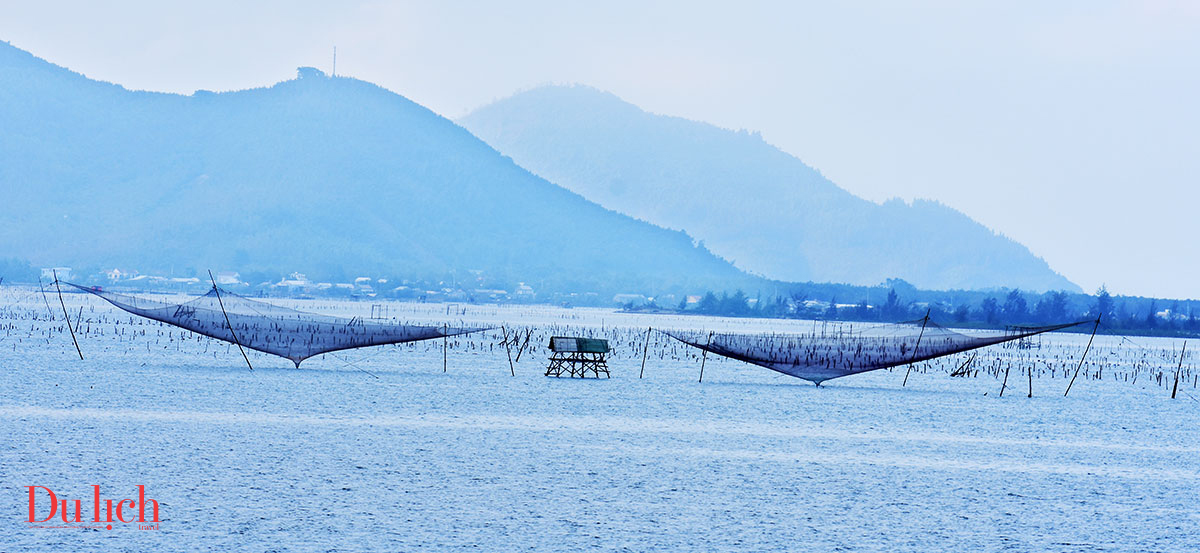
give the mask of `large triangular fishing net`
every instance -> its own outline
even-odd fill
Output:
[[[388,323],[358,318],[346,318],[308,313],[247,298],[215,287],[206,294],[181,304],[171,304],[144,298],[64,283],[100,297],[118,308],[133,314],[187,329],[200,334],[255,350],[280,356],[293,361],[297,367],[305,359],[319,354],[348,349],[416,341],[470,333],[488,329],[480,327],[423,326]]]
[[[684,343],[720,355],[760,366],[819,384],[830,379],[917,362],[1075,326],[1084,323],[1080,322],[1041,327],[1011,327],[1003,331],[957,332],[923,319],[911,322],[879,325],[855,325],[843,323],[807,334],[740,334],[669,330],[663,332]]]

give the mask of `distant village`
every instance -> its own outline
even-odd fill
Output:
[[[785,312],[806,314],[815,317],[827,312],[832,304],[837,308],[876,309],[856,304],[838,304],[812,299],[776,300],[769,306],[756,298],[737,295],[719,298],[710,292],[704,295],[683,295],[667,294],[656,296],[632,292],[603,295],[593,292],[539,294],[532,286],[520,281],[510,289],[467,287],[458,282],[428,282],[359,276],[351,282],[323,282],[310,280],[304,273],[294,272],[275,281],[250,282],[237,272],[215,272],[213,276],[220,288],[251,297],[338,298],[357,300],[386,299],[426,302],[548,304],[566,306],[616,307],[631,311],[652,312],[670,312],[691,311],[710,314],[747,315],[761,311],[763,315],[777,316]],[[203,294],[213,285],[209,279],[197,277],[172,277],[143,274],[133,270],[114,269],[77,275],[70,267],[41,268],[41,280],[51,282],[55,277],[108,290]],[[480,277],[481,271],[473,271],[473,276]]]
[[[221,288],[250,297],[329,298],[366,300],[373,299],[389,299],[428,302],[505,303],[544,303],[569,306],[640,307],[654,304],[656,298],[636,293],[623,293],[607,297],[594,292],[539,294],[529,284],[518,282],[508,289],[467,286],[460,282],[429,282],[358,276],[351,282],[326,282],[310,280],[304,273],[294,272],[273,281],[252,282],[237,272],[214,272],[213,277]],[[134,270],[116,269],[79,274],[69,267],[41,268],[41,280],[51,283],[55,278],[110,290],[203,294],[213,285],[209,279],[198,277],[179,277],[144,274]],[[699,303],[701,296],[688,296],[690,302]],[[671,295],[658,300],[679,301]]]

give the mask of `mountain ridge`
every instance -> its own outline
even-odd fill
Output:
[[[457,124],[400,95],[367,82],[302,68],[298,78],[255,89],[186,95],[128,90],[53,64],[10,45],[0,44],[0,168],[9,198],[0,214],[0,252],[37,263],[162,270],[172,267],[198,273],[204,267],[287,273],[295,269],[333,279],[368,273],[437,279],[481,270],[493,285],[529,281],[554,289],[620,291],[752,287],[759,281],[695,244],[690,236],[631,219],[528,172]]]
[[[581,85],[537,87],[484,106],[458,120],[461,124],[536,174],[578,192],[604,206],[668,228],[685,229],[718,254],[750,272],[785,281],[821,281],[871,285],[898,277],[926,289],[1019,287],[1036,290],[1080,290],[1025,247],[977,223],[958,211],[931,200],[874,202],[852,195],[800,160],[763,140],[758,133],[731,130],[674,116],[649,113],[611,93]]]

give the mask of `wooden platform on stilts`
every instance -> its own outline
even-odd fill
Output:
[[[590,376],[597,378],[602,374],[607,378],[611,378],[607,365],[606,356],[610,351],[607,340],[572,337],[552,337],[550,341],[550,348],[552,352],[545,376],[563,377],[571,377],[586,378]]]

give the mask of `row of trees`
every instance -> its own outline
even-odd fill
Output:
[[[883,300],[872,304],[865,297],[854,303],[839,303],[836,297],[820,301],[803,293],[794,293],[789,297],[751,298],[740,290],[732,294],[707,292],[696,305],[689,305],[684,299],[677,308],[681,312],[726,316],[749,316],[775,318],[809,318],[823,320],[895,322],[921,318],[928,312],[935,321],[968,327],[1000,327],[1010,325],[1044,325],[1100,318],[1104,327],[1126,333],[1157,335],[1200,335],[1200,311],[1195,302],[1167,301],[1143,298],[1114,297],[1103,287],[1092,295],[1056,291],[1035,295],[1014,289],[1003,293],[969,292],[957,301],[923,298],[927,293],[910,289],[910,297],[902,297],[896,288],[889,289]]]

